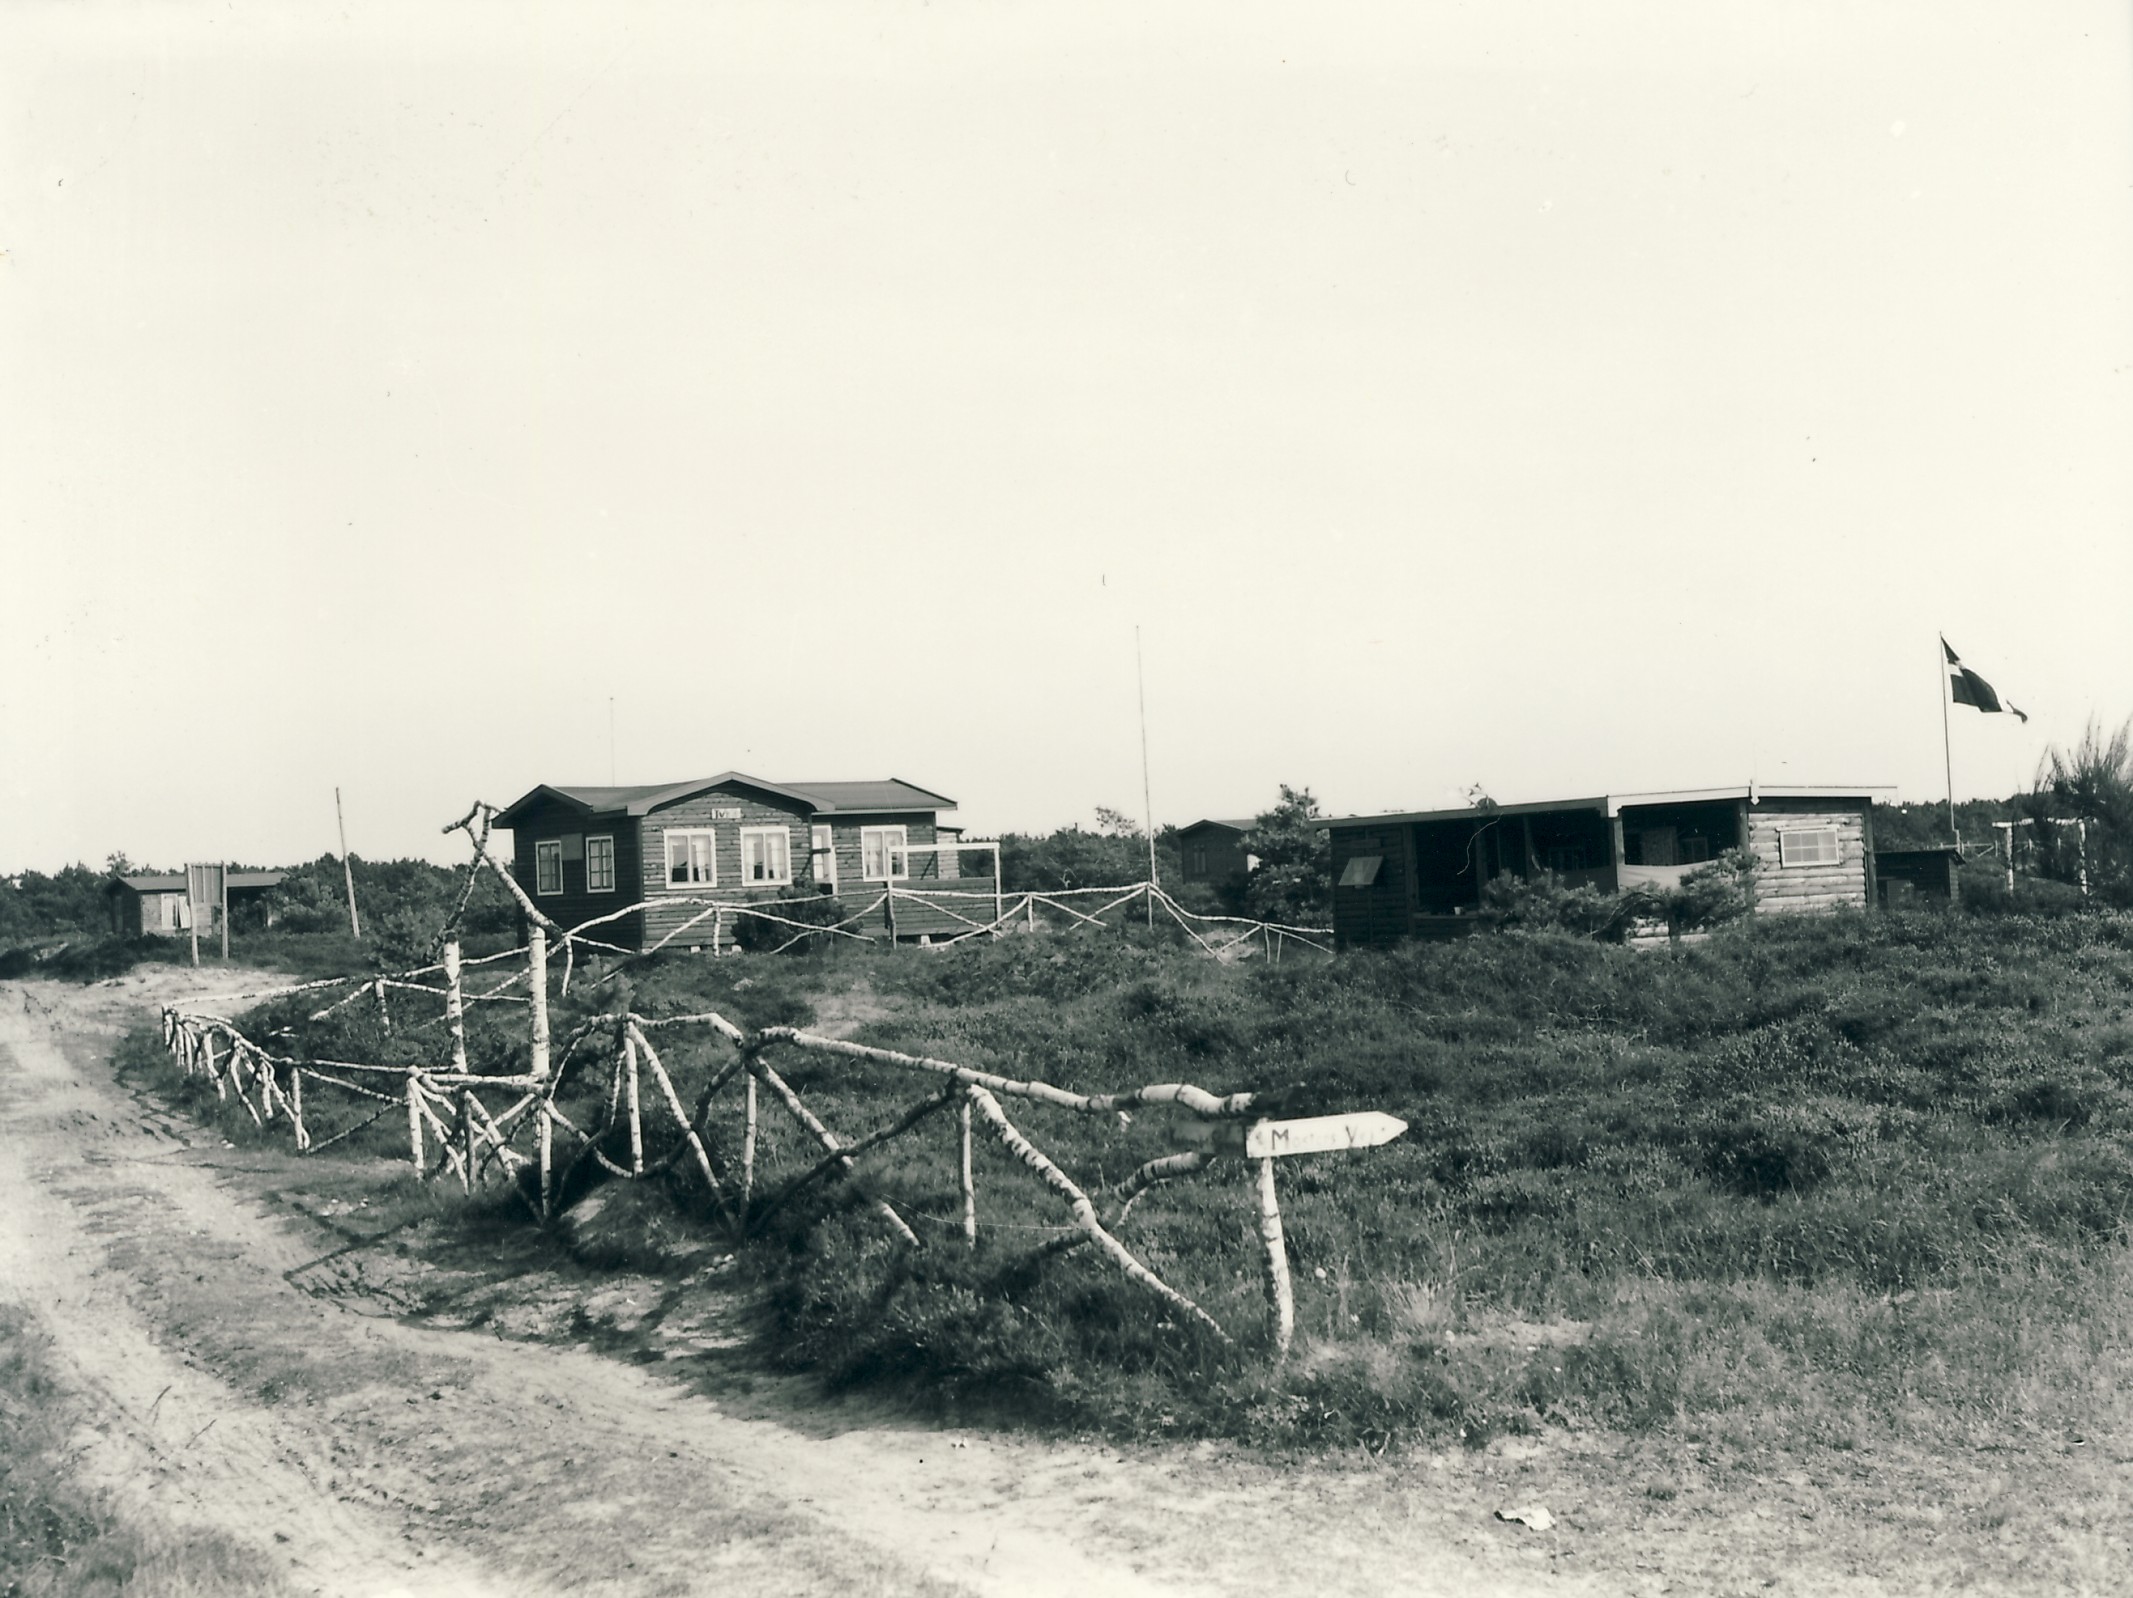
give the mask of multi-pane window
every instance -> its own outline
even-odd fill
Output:
[[[664,832],[666,857],[666,882],[671,887],[716,885],[715,829],[669,829]]]
[[[535,843],[536,893],[543,895],[555,895],[563,892],[562,873],[562,845],[560,840],[544,840]]]
[[[615,849],[613,836],[593,836],[585,839],[586,888],[588,892],[613,892],[615,887]]]
[[[1786,867],[1832,865],[1842,863],[1837,829],[1833,827],[1783,830],[1779,835],[1781,865]]]
[[[903,825],[861,828],[862,875],[864,880],[873,881],[901,880],[908,877],[907,830]]]
[[[834,888],[837,882],[837,865],[832,828],[827,825],[816,825],[811,828],[811,845],[813,876],[816,883]]]
[[[782,827],[741,828],[742,881],[752,885],[788,884],[791,880],[788,831]]]

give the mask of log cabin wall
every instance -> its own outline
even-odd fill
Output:
[[[1757,913],[1866,907],[1874,901],[1870,824],[1863,807],[1835,808],[1826,801],[1767,799],[1746,809],[1747,847],[1757,858],[1755,875]],[[1836,834],[1839,858],[1832,864],[1783,865],[1781,834],[1792,830],[1832,829]]]
[[[641,819],[642,861],[636,881],[647,906],[642,918],[644,944],[654,943],[700,914],[703,907],[667,903],[677,897],[714,898],[734,903],[789,897],[811,891],[812,810],[807,805],[735,783],[703,791],[652,811]],[[792,882],[784,884],[751,885],[744,880],[741,838],[742,828],[783,827]],[[709,830],[713,835],[714,883],[675,883],[668,880],[666,833],[683,830]],[[706,917],[681,938],[682,946],[712,946],[715,918]],[[720,941],[730,945],[734,931],[729,921]]]

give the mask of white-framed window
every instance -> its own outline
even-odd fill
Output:
[[[1779,834],[1780,860],[1782,867],[1836,865],[1842,863],[1838,830],[1834,827],[1784,829]]]
[[[905,880],[909,875],[906,827],[902,825],[861,828],[862,878],[868,881]]]
[[[782,826],[769,827],[743,827],[740,832],[742,872],[742,883],[749,885],[790,884],[789,830]]]
[[[664,829],[665,881],[670,889],[715,885],[717,880],[715,856],[715,829]]]
[[[611,836],[590,836],[585,839],[585,856],[586,890],[590,893],[613,892],[615,888],[615,839]]]
[[[813,876],[816,883],[834,888],[838,882],[837,865],[832,826],[816,825],[811,828],[811,847]]]
[[[562,844],[560,839],[539,841],[535,842],[536,893],[540,895],[557,895],[563,892],[562,865]]]

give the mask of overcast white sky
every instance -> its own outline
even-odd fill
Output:
[[[2133,708],[2133,45],[2123,4],[1610,4],[1345,7],[898,5],[8,6],[0,33],[0,870],[100,859],[294,861],[332,848],[336,783],[359,854],[457,856],[437,831],[476,798],[610,777],[630,783],[740,770],[788,780],[901,776],[957,796],[973,828],[1041,828],[1141,803],[1132,630],[1142,626],[1157,819],[1253,813],[1289,781],[1343,812],[1440,805],[1477,780],[1502,800],[1747,780],[1943,786],[1935,630],[2034,718],[1954,713],[1957,790],[2007,793],[2050,744]]]

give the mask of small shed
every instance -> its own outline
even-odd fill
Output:
[[[1964,862],[1958,849],[1951,845],[1923,849],[1877,850],[1874,858],[1880,905],[1890,909],[1920,902],[1938,902],[1952,905],[1960,902],[1959,868]]]
[[[1178,830],[1177,839],[1181,851],[1183,880],[1220,890],[1240,888],[1254,862],[1243,846],[1244,839],[1257,823],[1251,818],[1234,819],[1201,819]]]
[[[105,888],[113,932],[122,937],[183,936],[194,930],[194,917],[186,873],[167,874],[137,874],[115,877]],[[243,906],[260,901],[284,880],[285,873],[278,871],[230,871],[226,889],[233,918]],[[219,908],[212,904],[197,929],[203,936],[219,930]]]

